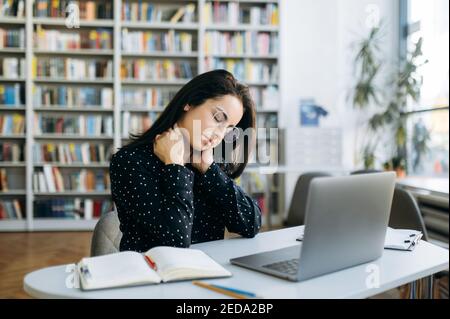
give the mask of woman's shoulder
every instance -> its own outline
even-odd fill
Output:
[[[118,164],[125,164],[123,165],[136,164],[145,166],[149,165],[153,165],[158,162],[151,146],[152,145],[140,145],[135,147],[123,147],[113,154],[111,158],[111,166]]]

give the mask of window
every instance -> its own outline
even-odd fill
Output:
[[[420,68],[419,72],[423,79],[420,102],[409,101],[408,106],[407,120],[408,124],[408,170],[410,175],[445,177],[449,177],[449,46],[449,0],[433,0],[429,1],[417,0],[403,0],[401,12],[405,29],[401,45],[401,56],[405,56],[406,52],[411,51],[419,39],[423,38],[423,57],[429,62]]]

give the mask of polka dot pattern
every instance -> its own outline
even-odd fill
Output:
[[[175,164],[165,165],[153,152],[152,146],[139,146],[132,149],[123,148],[113,155],[110,164],[111,187],[112,197],[117,209],[120,222],[120,229],[123,235],[120,245],[120,251],[129,250],[143,252],[155,246],[189,247],[190,244],[223,239],[225,229],[249,238],[253,237],[258,233],[261,226],[261,210],[255,201],[214,163],[209,168],[205,174],[200,173],[188,164],[184,166]]]

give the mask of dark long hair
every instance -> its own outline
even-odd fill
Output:
[[[240,176],[247,165],[254,142],[252,134],[255,128],[255,105],[249,91],[247,86],[237,81],[231,73],[225,70],[214,70],[199,75],[192,79],[179,90],[158,118],[148,130],[142,134],[138,135],[131,135],[132,141],[123,148],[133,148],[142,145],[153,144],[156,135],[168,130],[183,116],[185,104],[195,108],[209,99],[219,98],[226,95],[232,95],[238,98],[242,102],[244,111],[241,120],[236,126],[241,132],[247,132],[244,134],[240,134],[236,141],[234,141],[232,147],[225,147],[226,141],[223,140],[215,149],[220,148],[223,161],[219,164],[226,174],[232,178],[236,178]],[[240,159],[230,162],[225,162],[226,158]],[[226,154],[225,151],[231,149],[233,154]]]

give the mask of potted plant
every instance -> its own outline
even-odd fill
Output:
[[[369,126],[369,133],[378,141],[383,137],[388,137],[387,142],[383,144],[383,149],[389,152],[388,159],[383,165],[385,169],[396,170],[398,177],[406,176],[407,162],[406,140],[407,141],[406,125],[407,103],[409,99],[415,102],[419,101],[422,79],[416,70],[429,61],[422,61],[422,39],[418,40],[413,51],[409,53],[405,60],[400,64],[398,69],[394,73],[391,80],[387,82],[385,89],[387,98],[380,99],[381,95],[373,82],[381,67],[381,59],[376,56],[378,28],[373,28],[367,39],[363,41],[355,59],[356,68],[360,69],[361,73],[355,86],[353,96],[353,106],[360,109],[370,104],[370,102],[383,109],[371,116],[368,122]],[[375,147],[369,144],[364,147],[364,156],[366,169],[375,162]],[[426,143],[425,139],[422,143]]]

